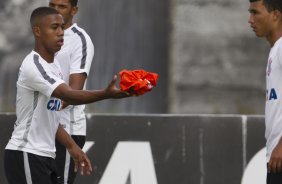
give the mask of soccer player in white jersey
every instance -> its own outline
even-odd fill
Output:
[[[249,13],[250,11],[249,23],[251,27],[255,33],[257,37],[265,37],[269,43],[271,47],[268,59],[266,71],[266,94],[265,117],[265,124],[266,128],[265,132],[267,153],[267,171],[268,169],[267,178],[267,184],[282,184],[282,112],[282,0],[250,0]]]
[[[61,68],[64,77],[64,81],[72,88],[78,90],[85,89],[86,80],[89,73],[94,53],[94,47],[90,37],[86,32],[75,23],[73,23],[73,17],[78,13],[78,5],[77,7],[78,0],[49,0],[49,6],[57,10],[63,17],[65,22],[64,35],[64,44],[61,49],[55,57]],[[72,137],[80,148],[83,148],[86,138],[86,119],[84,111],[86,105],[80,105],[78,106],[69,106],[60,111],[60,123]],[[58,173],[58,184],[64,183],[71,184],[75,181],[76,174],[74,171],[74,163],[65,147],[56,140],[56,161]]]
[[[17,97],[16,112],[17,118],[12,135],[5,149],[4,162],[5,173],[9,184],[57,184],[57,177],[55,159],[55,138],[66,147],[75,162],[75,172],[80,168],[81,175],[86,171],[89,175],[92,170],[91,163],[88,158],[64,129],[59,124],[57,112],[61,107],[61,100],[73,105],[84,104],[110,98],[122,98],[131,96],[131,95],[116,88],[115,84],[116,80],[116,75],[105,90],[85,91],[71,89],[62,79],[62,74],[58,65],[54,61],[55,53],[58,52],[63,44],[63,40],[64,30],[63,32],[64,21],[59,12],[52,8],[46,7],[41,7],[36,9],[32,12],[30,20],[33,33],[35,40],[34,50],[26,56],[20,68],[17,84]]]

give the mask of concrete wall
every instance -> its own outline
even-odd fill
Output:
[[[143,68],[160,74],[160,80],[156,89],[140,98],[129,99],[118,101],[107,101],[88,106],[88,112],[137,113],[210,113],[262,114],[264,109],[265,81],[265,68],[269,45],[263,40],[255,37],[248,24],[248,0],[163,0],[159,1],[143,0],[99,0],[91,1],[82,0],[80,4],[80,11],[78,15],[78,21],[89,33],[93,39],[95,46],[95,57],[88,83],[89,88],[103,88],[115,73],[124,68],[130,69]],[[16,82],[19,67],[23,58],[33,48],[33,39],[30,32],[28,18],[33,8],[48,4],[48,0],[33,1],[17,0],[2,0],[0,10],[0,19],[2,23],[0,30],[0,111],[10,112],[15,110]]]
[[[170,28],[171,30],[170,15],[171,9],[170,0],[160,0],[156,1],[148,0],[98,0],[90,1],[84,3],[80,3],[81,12],[79,12],[79,22],[84,28],[88,30],[90,35],[94,42],[95,48],[95,52],[94,61],[88,81],[88,87],[93,89],[104,88],[114,75],[123,69],[144,69],[148,71],[154,72],[159,74],[159,79],[156,88],[151,92],[139,98],[134,98],[123,100],[108,101],[99,102],[94,104],[88,105],[88,112],[110,112],[114,113],[118,112],[129,113],[164,113],[168,112],[168,82],[169,42]]]
[[[1,23],[0,32],[0,111],[11,112],[15,111],[16,86],[16,82],[19,68],[23,59],[33,48],[33,40],[30,27],[29,20],[30,15],[32,11],[35,7],[41,6],[47,2],[46,0],[29,1],[21,0],[2,0],[0,4],[0,19]]]
[[[174,5],[172,41],[172,56],[170,66],[170,74],[171,80],[170,87],[170,112],[175,113],[251,113],[264,113],[265,79],[265,68],[269,49],[269,45],[263,40],[257,39],[248,24],[248,14],[249,0],[176,0]]]
[[[88,78],[88,89],[100,89],[105,88],[112,79],[114,75],[123,69],[133,70],[134,69],[144,69],[147,71],[158,73],[160,76],[157,87],[152,92],[145,95],[140,98],[134,98],[123,100],[110,100],[87,106],[88,112],[135,113],[166,113],[168,108],[168,77],[169,45],[168,39],[170,28],[170,21],[169,23],[170,11],[169,0],[156,1],[146,0],[122,0],[118,1],[114,0],[84,0],[79,3],[80,10],[75,20],[87,31],[93,40],[95,48],[95,54],[93,64],[91,68],[91,73]],[[33,49],[33,38],[30,30],[29,19],[31,12],[35,7],[48,5],[48,0],[35,1],[15,0],[11,1],[5,0],[0,8],[0,19],[4,26],[0,28],[0,111],[15,112],[16,83],[19,67],[25,55]]]

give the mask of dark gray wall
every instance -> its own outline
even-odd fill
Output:
[[[263,39],[258,39],[248,24],[249,12],[248,14],[249,0],[176,0],[173,16],[172,49],[172,57],[170,65],[170,99],[169,112],[174,113],[188,113],[251,114],[264,114],[265,78],[265,70],[268,53],[270,49],[269,44]]]
[[[205,113],[260,114],[264,113],[265,77],[265,67],[269,46],[264,39],[257,39],[247,23],[249,2],[245,0],[234,1],[230,0],[163,0],[159,1],[143,0],[84,0],[79,3],[80,9],[76,21],[89,32],[95,45],[95,57],[88,83],[89,88],[104,88],[112,76],[124,68],[131,69],[143,68],[149,71],[160,73],[160,77],[157,88],[142,97],[117,101],[110,100],[87,106],[87,112],[164,113]],[[19,66],[24,56],[32,49],[33,41],[28,22],[28,18],[33,8],[47,4],[49,0],[27,1],[14,1],[2,0],[0,8],[0,19],[1,23],[0,32],[0,111],[10,112],[15,110],[15,84]]]
[[[119,141],[146,141],[150,143],[152,151],[157,178],[159,184],[185,184],[189,183],[194,184],[240,184],[244,169],[252,157],[265,145],[264,134],[264,118],[261,116],[240,116],[224,115],[220,116],[210,115],[127,115],[110,115],[88,114],[87,117],[88,122],[87,137],[87,141],[95,141],[95,145],[87,153],[94,163],[94,157],[98,168],[97,173],[90,176],[84,177],[79,176],[76,182],[82,184],[90,183],[97,184],[102,176],[112,154],[114,149]],[[0,146],[0,158],[3,158],[3,150],[10,136],[15,119],[15,115],[0,114],[0,133],[1,137]],[[3,171],[3,163],[0,159],[0,184],[6,183]]]
[[[95,55],[88,82],[88,88],[95,89],[105,88],[112,79],[113,76],[123,69],[144,69],[147,71],[158,73],[160,76],[157,86],[152,92],[138,98],[115,101],[110,100],[87,106],[87,110],[93,112],[110,112],[115,113],[119,112],[134,113],[166,113],[168,108],[168,74],[169,48],[169,34],[171,26],[170,19],[170,0],[165,0],[159,1],[141,0],[97,0],[93,1],[89,0],[84,0],[79,3],[80,11],[76,19],[79,23],[89,34],[93,40],[95,47]],[[25,55],[29,53],[33,47],[33,40],[29,26],[29,17],[32,10],[36,7],[48,4],[48,0],[43,0],[30,3],[29,1],[4,1],[5,6],[0,7],[0,18],[2,25],[0,29],[0,111],[15,111],[16,81],[19,67]]]
[[[0,112],[15,112],[16,92],[16,82],[19,68],[24,58],[33,48],[33,38],[31,32],[29,20],[32,10],[37,7],[45,5],[46,7],[48,0],[26,1],[27,0],[19,1],[1,0],[0,7],[0,19],[1,23],[0,30]]]
[[[123,69],[144,69],[148,71],[154,72],[159,74],[159,79],[156,88],[151,92],[139,98],[128,99],[124,100],[99,102],[88,106],[88,111],[103,112],[148,113],[163,113],[167,112],[168,100],[168,73],[169,51],[169,38],[171,25],[170,20],[170,16],[171,8],[169,0],[154,1],[148,0],[106,0],[97,0],[93,1],[88,1],[84,3],[80,3],[80,10],[79,14],[80,18],[79,22],[89,33],[93,39],[95,47],[95,55],[92,70],[88,80],[89,88],[103,88],[112,78],[116,74]]]

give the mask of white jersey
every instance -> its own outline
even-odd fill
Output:
[[[90,38],[86,32],[75,24],[64,31],[64,44],[59,52],[57,53],[56,58],[61,68],[64,77],[64,81],[69,85],[69,75],[77,73],[86,73],[88,77],[94,53],[94,47],[92,42]],[[60,111],[60,122],[68,133],[72,135],[86,135],[86,119],[84,111],[86,105],[79,105],[75,106],[70,106]]]
[[[6,147],[6,149],[22,151],[42,156],[55,158],[55,136],[59,125],[58,118],[56,111],[60,109],[61,104],[61,100],[51,97],[51,95],[56,87],[63,83],[62,76],[58,65],[54,63],[47,63],[39,54],[33,51],[28,55],[26,56],[20,68],[17,84],[16,111],[17,119],[14,125],[14,130],[10,139]]]
[[[269,161],[272,152],[278,143],[282,135],[282,37],[276,41],[274,45],[271,49],[269,54],[267,67],[266,70],[266,95],[265,118],[265,122],[266,128],[265,135],[266,139],[267,157],[267,161]]]

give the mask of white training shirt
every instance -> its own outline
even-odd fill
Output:
[[[64,77],[64,81],[69,85],[69,75],[77,73],[86,73],[88,77],[90,69],[93,57],[94,57],[94,46],[88,34],[81,28],[76,25],[78,24],[74,24],[64,31],[64,44],[59,52],[57,53],[56,58],[61,68]],[[75,106],[70,106],[62,110],[59,114],[60,118],[60,122],[68,133],[72,135],[86,135],[86,119],[84,111],[86,105],[79,105]]]
[[[269,54],[267,67],[266,70],[266,98],[265,115],[265,119],[266,131],[265,132],[267,153],[267,161],[269,161],[272,152],[278,143],[282,135],[282,37],[276,41],[274,45],[271,49]]]
[[[17,84],[16,111],[17,119],[14,125],[14,130],[10,139],[5,149],[14,150],[18,150],[42,156],[55,158],[55,137],[59,123],[57,113],[56,111],[60,109],[61,101],[58,99],[51,97],[51,95],[56,87],[63,83],[62,76],[59,67],[56,63],[47,63],[39,54],[33,51],[26,56],[20,68]]]

